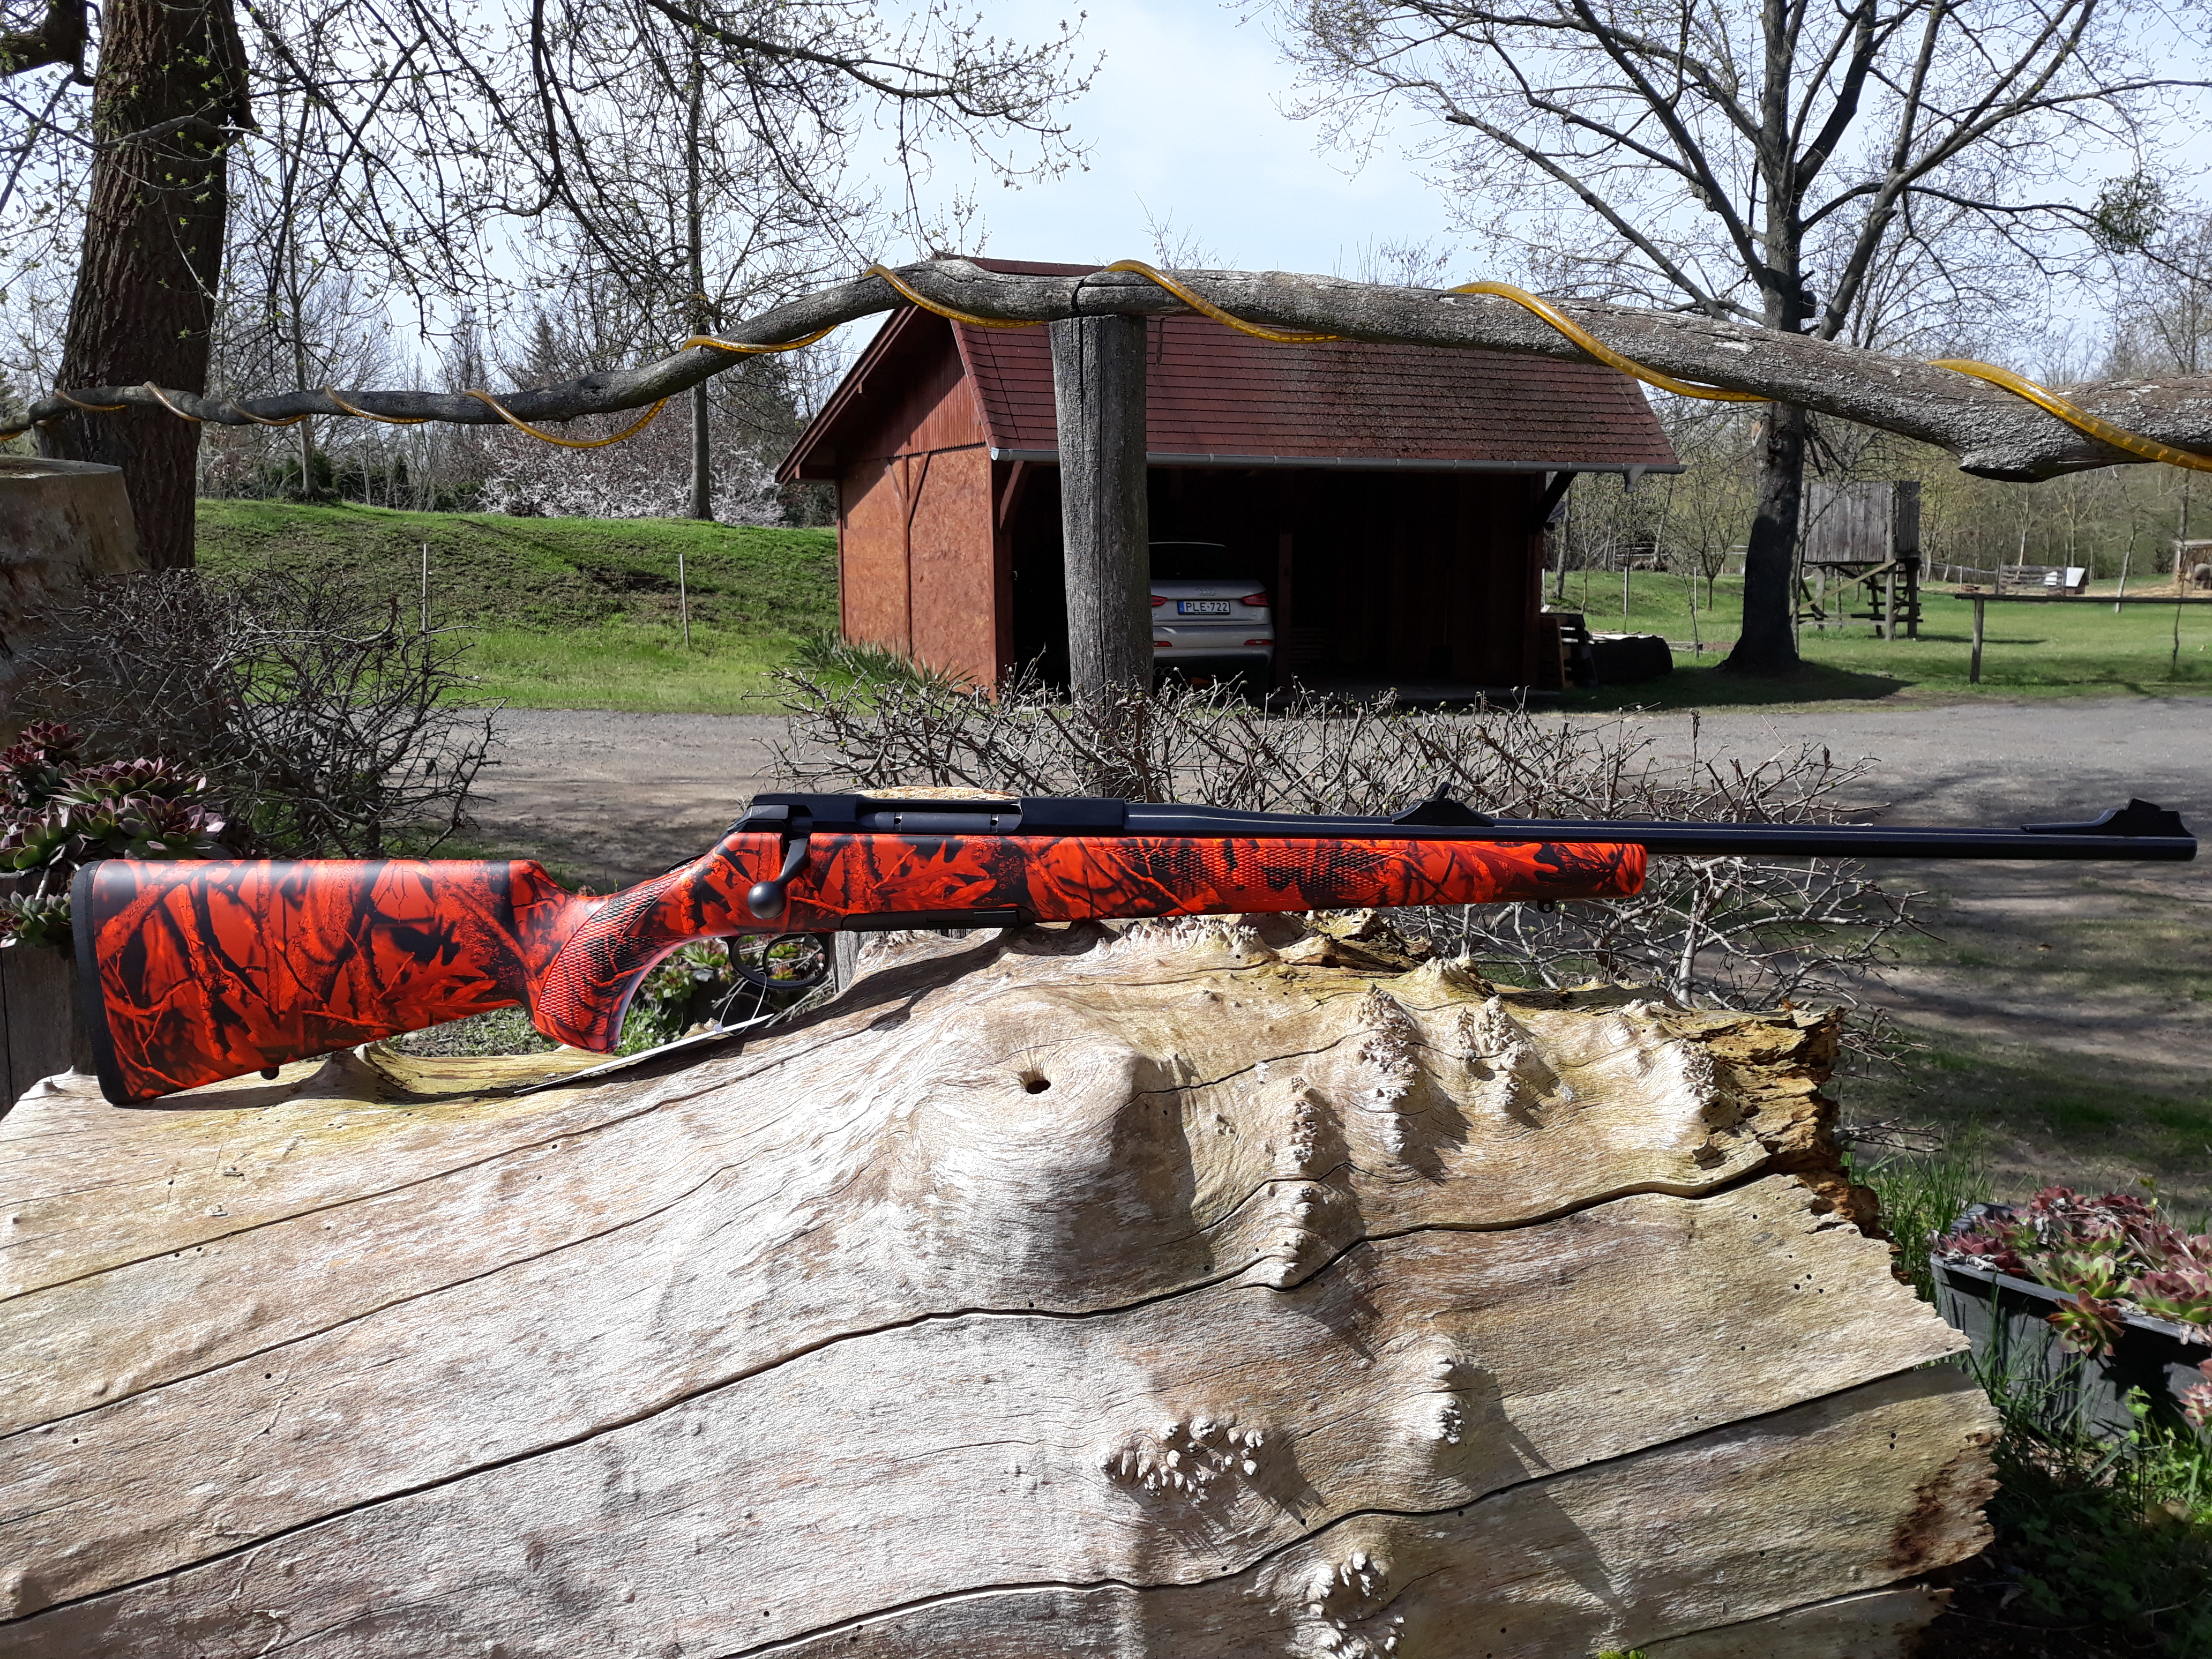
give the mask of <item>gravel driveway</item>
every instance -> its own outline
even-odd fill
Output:
[[[2138,793],[2212,826],[2212,699],[2087,699],[1901,709],[1717,712],[1701,718],[1699,750],[1754,758],[1806,741],[1826,744],[1839,757],[1878,757],[1867,802],[1890,805],[1889,817],[1939,823],[2004,822],[2091,814]],[[498,719],[505,745],[479,791],[478,817],[489,842],[540,848],[601,883],[636,880],[703,848],[736,817],[752,792],[772,786],[770,747],[783,735],[780,716],[678,715],[551,710],[507,710]],[[1674,712],[1629,717],[1672,757],[1689,755],[1692,716]]]

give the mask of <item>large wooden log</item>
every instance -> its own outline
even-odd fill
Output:
[[[1944,1358],[1959,1340],[1896,1280],[1836,1166],[1822,1080],[1834,1036],[1821,1017],[1693,1014],[1616,991],[1500,992],[1452,963],[1403,972],[1290,923],[1227,921],[895,940],[822,1016],[750,1048],[515,1097],[504,1085],[576,1060],[416,1061],[375,1049],[119,1112],[72,1079],[42,1086],[0,1125],[8,1247],[0,1305],[0,1651],[25,1656],[688,1654],[1552,1656],[1644,1645],[1655,1659],[1896,1655],[1936,1606],[1912,1581],[1981,1547],[1991,1413]]]
[[[0,454],[0,742],[13,742],[22,724],[13,706],[19,653],[33,640],[42,609],[75,596],[89,580],[144,569],[123,471],[113,466]]]
[[[2142,464],[2143,458],[2101,441],[2007,390],[1920,360],[1727,319],[1562,299],[1557,308],[1614,351],[1675,378],[1756,394],[1927,442],[1948,451],[1969,473],[2030,482],[2096,466]],[[1498,350],[1589,362],[1585,350],[1509,299],[1283,272],[1187,270],[1171,273],[1202,298],[1242,319],[1279,331],[1327,332],[1343,338]],[[900,268],[900,281],[934,305],[994,319],[1041,322],[1110,313],[1135,317],[1193,314],[1190,306],[1138,274],[1103,271],[1079,276],[988,271],[965,259],[945,258]],[[157,410],[165,403],[197,418],[235,425],[309,414],[350,419],[362,415],[494,425],[502,417],[465,392],[296,390],[235,400],[144,386],[68,388],[77,401]],[[700,383],[744,359],[702,345],[632,369],[595,370],[566,384],[517,391],[501,401],[519,418],[537,422],[638,409]],[[2094,416],[2167,445],[2212,456],[2212,375],[2106,380],[2069,388],[2068,399]],[[793,340],[908,303],[884,277],[870,274],[812,292],[720,331],[732,342],[761,344]],[[51,396],[30,405],[33,422],[70,415],[71,404]]]

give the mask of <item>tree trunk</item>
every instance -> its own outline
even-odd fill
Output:
[[[686,170],[687,275],[690,289],[688,303],[694,334],[707,334],[717,319],[710,313],[705,285],[704,258],[703,101],[704,62],[694,37],[687,87]],[[704,520],[713,519],[708,389],[703,380],[691,390],[690,518]]]
[[[580,1057],[418,1061],[373,1048],[125,1113],[74,1079],[35,1091],[0,1127],[14,1228],[0,1309],[0,1541],[15,1659],[247,1656],[298,1643],[325,1656],[759,1651],[835,1659],[1560,1656],[1643,1647],[1652,1659],[1892,1659],[1937,1607],[1911,1580],[1981,1548],[1993,1414],[1944,1357],[1964,1345],[1891,1274],[1888,1247],[1859,1230],[1818,1087],[1834,1050],[1827,1018],[1687,1012],[1626,991],[1498,992],[1455,965],[1393,963],[1381,946],[1233,919],[873,941],[839,1000],[786,1032],[520,1097],[504,1085],[574,1068]]]
[[[711,489],[711,459],[708,386],[704,382],[692,388],[690,396],[691,428],[690,517],[705,521],[714,518]]]
[[[109,0],[94,101],[94,153],[83,245],[57,385],[66,386],[153,384],[204,393],[227,209],[227,132],[248,119],[243,56],[229,0]],[[123,468],[144,557],[154,569],[191,565],[198,427],[164,410],[135,409],[111,414],[70,413],[40,428],[46,456],[113,465]],[[155,138],[131,137],[176,123]]]
[[[1141,318],[1111,314],[1069,318],[1049,324],[1057,422],[1071,684],[1078,702],[1101,706],[1118,693],[1150,686],[1152,670],[1146,445],[1146,322]]]
[[[1762,415],[1762,451],[1758,505],[1747,542],[1741,630],[1738,641],[1722,667],[1731,672],[1768,676],[1793,672],[1800,665],[1793,624],[1796,553],[1807,431],[1807,411],[1795,405],[1772,404]]]

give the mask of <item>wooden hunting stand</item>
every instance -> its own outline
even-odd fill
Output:
[[[1895,640],[1901,622],[1907,637],[1917,639],[1920,611],[1920,485],[1913,480],[1834,483],[1810,480],[1806,484],[1803,547],[1799,582],[1801,625],[1808,619],[1824,630],[1831,621],[1869,620],[1879,638]],[[1827,603],[1830,578],[1838,582],[1838,599],[1832,611]],[[1852,611],[1852,603],[1863,604],[1866,609]]]

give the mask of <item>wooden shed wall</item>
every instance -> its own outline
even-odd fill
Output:
[[[892,393],[868,428],[866,445],[842,462],[838,483],[841,621],[845,637],[910,657],[927,666],[990,683],[997,678],[1004,654],[995,541],[992,530],[993,474],[974,391],[956,355],[942,351],[911,354],[903,362],[883,364],[872,377]]]

